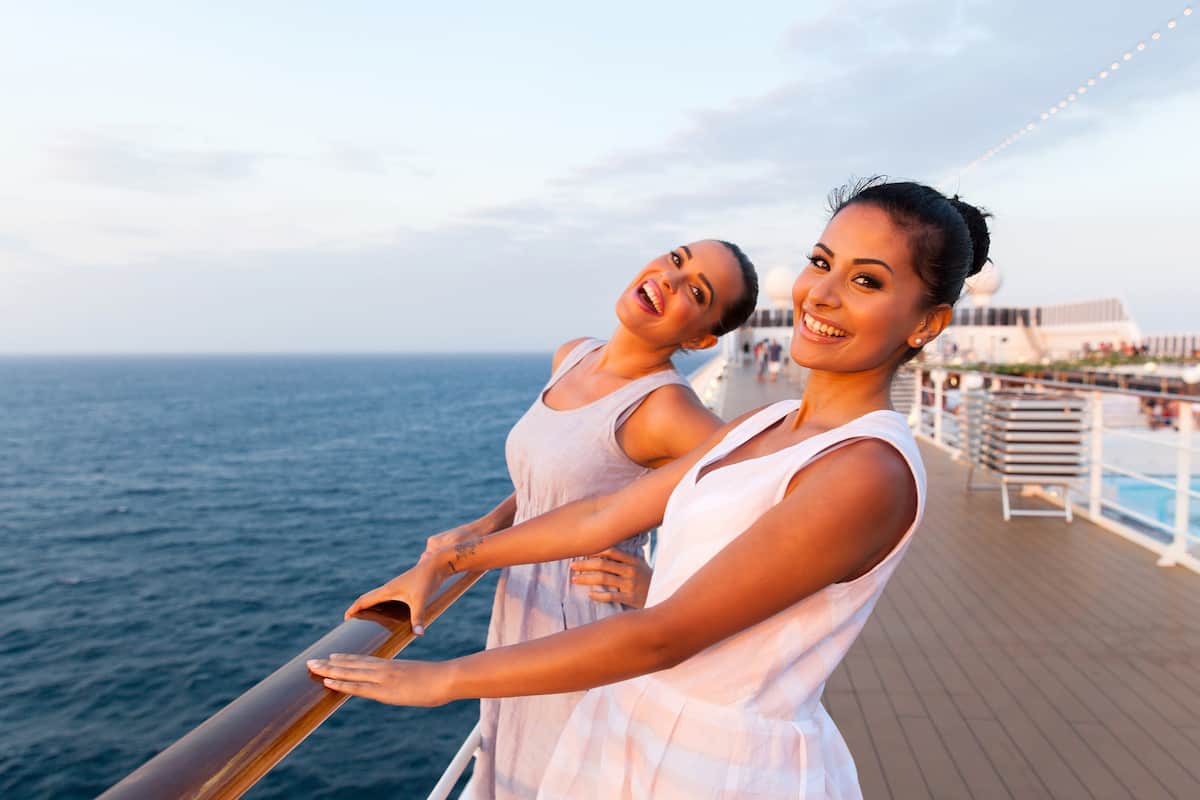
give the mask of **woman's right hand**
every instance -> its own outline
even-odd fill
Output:
[[[424,556],[421,560],[406,572],[394,578],[383,585],[364,594],[354,601],[344,614],[344,618],[348,619],[360,611],[387,601],[401,601],[409,606],[411,623],[413,631],[418,636],[424,633],[424,611],[427,603],[444,581],[443,564],[440,560]]]

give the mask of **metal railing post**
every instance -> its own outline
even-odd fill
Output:
[[[923,392],[923,386],[924,370],[920,368],[913,369],[914,375],[914,400],[912,410],[910,414],[910,425],[918,435],[921,433],[922,424]]]
[[[1191,458],[1192,437],[1194,426],[1195,404],[1180,401],[1178,414],[1179,440],[1176,458],[1176,477],[1174,515],[1174,535],[1171,545],[1157,562],[1159,566],[1174,566],[1187,554],[1189,533],[1190,513]]]
[[[943,410],[944,386],[947,375],[946,370],[936,367],[930,374],[934,385],[933,412],[934,427],[933,436],[935,442],[939,445],[944,445],[943,432]]]
[[[1094,520],[1100,518],[1102,511],[1103,481],[1103,395],[1099,392],[1090,392],[1090,402],[1091,430],[1089,460],[1089,478],[1088,509],[1089,517]]]

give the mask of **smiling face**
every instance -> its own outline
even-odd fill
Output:
[[[618,318],[625,328],[657,346],[685,346],[691,349],[701,349],[717,343],[712,333],[725,309],[740,298],[746,290],[740,269],[734,256],[726,246],[716,241],[706,240],[681,246],[653,260],[643,268],[625,290],[615,306]]]
[[[949,306],[928,307],[925,285],[912,265],[907,231],[894,223],[888,213],[870,204],[851,204],[835,215],[810,253],[810,262],[793,285],[792,293],[796,319],[791,348],[792,359],[806,367],[835,372],[858,372],[882,368],[895,369],[912,347],[926,344],[941,331],[949,316]]]

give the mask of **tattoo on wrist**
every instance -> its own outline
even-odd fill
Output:
[[[474,555],[477,547],[482,537],[468,540],[454,546],[454,556],[446,562],[451,574],[456,574],[459,570],[462,561]]]

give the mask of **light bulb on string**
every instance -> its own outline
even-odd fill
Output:
[[[1067,94],[1065,99],[1061,99],[1037,116],[1042,123],[1046,122],[1061,110],[1065,110],[1069,104],[1082,100],[1089,87],[1095,87],[1098,80],[1103,81],[1120,69],[1123,62],[1130,62],[1136,53],[1144,53],[1147,48],[1147,40],[1137,41],[1134,48],[1121,54],[1117,60],[1112,61],[1107,69],[1099,71],[1095,76],[1086,79],[1086,85],[1080,83],[1074,92]],[[956,178],[960,178],[963,174],[988,161],[1005,150],[1028,132],[1034,131],[1037,125],[1036,120],[1020,128],[1014,133],[1006,137],[977,158],[958,170]],[[1149,41],[1156,42],[1162,38],[1161,30],[1154,30],[1149,37]],[[1177,19],[1170,19],[1167,23],[1167,30],[1174,30],[1178,24]],[[1193,9],[1190,5],[1182,10],[1183,17],[1191,16]],[[944,180],[939,186],[946,185]]]

